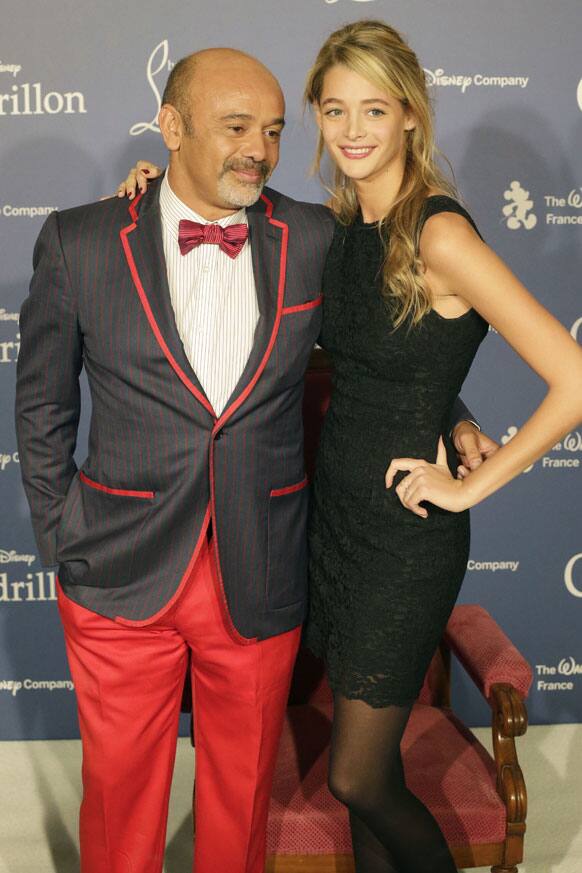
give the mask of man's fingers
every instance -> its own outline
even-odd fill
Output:
[[[470,471],[476,469],[482,462],[482,457],[477,437],[477,434],[469,433],[471,434],[464,434],[461,440],[461,457],[464,465],[469,467]]]
[[[461,479],[465,479],[470,474],[470,470],[465,466],[460,464],[457,468],[457,477]]]

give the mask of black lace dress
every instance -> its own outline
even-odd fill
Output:
[[[389,312],[381,295],[379,271],[383,251],[377,228],[358,219],[350,227],[337,227],[324,274],[324,305],[321,344],[331,355],[334,368],[332,399],[323,427],[312,492],[310,527],[310,612],[304,635],[308,646],[326,660],[332,689],[346,697],[362,699],[374,707],[409,704],[414,701],[458,594],[465,573],[469,547],[469,512],[454,514],[429,505],[428,519],[419,518],[402,506],[393,488],[385,489],[384,474],[393,457],[436,458],[439,434],[445,435],[450,468],[455,471],[457,462],[448,434],[452,408],[478,348],[487,331],[487,324],[474,309],[455,319],[445,319],[433,309],[417,327],[402,326],[394,332]],[[460,213],[473,223],[463,208],[449,197],[437,196],[426,200],[425,218],[442,211]]]

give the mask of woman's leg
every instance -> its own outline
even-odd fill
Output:
[[[455,873],[456,867],[440,829],[430,812],[406,787],[400,751],[400,742],[410,714],[411,707],[390,706],[376,709],[360,700],[351,700],[336,694],[332,739],[329,780],[331,793],[349,807],[355,860],[357,873]]]

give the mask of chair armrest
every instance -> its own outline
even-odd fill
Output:
[[[460,605],[454,609],[445,631],[444,638],[445,645],[454,653],[483,695],[491,703],[493,685],[508,685],[513,687],[521,697],[526,698],[532,683],[533,675],[529,664],[485,609],[477,605]]]

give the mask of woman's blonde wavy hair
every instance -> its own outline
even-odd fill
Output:
[[[308,76],[304,96],[305,103],[317,108],[321,100],[325,75],[334,66],[343,65],[400,101],[414,116],[416,127],[407,132],[407,149],[404,176],[399,193],[389,212],[379,223],[379,231],[384,241],[386,254],[383,266],[383,294],[390,306],[395,328],[409,318],[411,324],[417,324],[432,307],[432,296],[423,278],[423,267],[419,254],[419,242],[421,218],[426,196],[435,189],[456,198],[456,188],[445,176],[436,162],[432,112],[424,73],[415,54],[396,30],[380,20],[360,20],[344,26],[330,35],[322,47]],[[332,184],[328,189],[332,196],[331,205],[340,223],[350,224],[359,210],[354,183],[336,167]],[[313,172],[320,172],[324,141],[320,132]]]

